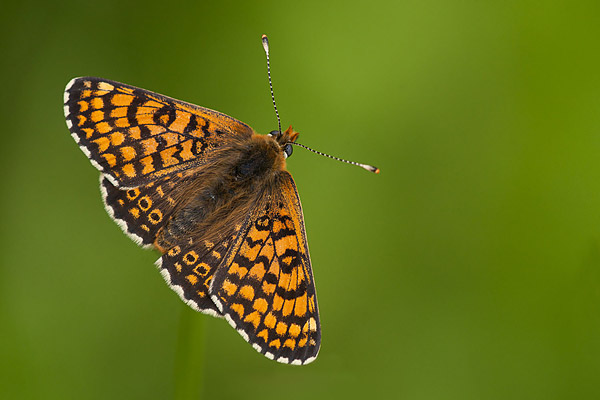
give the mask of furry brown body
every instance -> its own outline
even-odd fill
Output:
[[[199,241],[218,242],[227,238],[256,205],[266,201],[265,196],[276,194],[275,188],[279,187],[282,179],[287,179],[287,174],[281,174],[285,169],[285,159],[281,144],[272,136],[255,134],[248,140],[230,140],[214,151],[201,168],[192,168],[182,173],[181,179],[176,180],[171,195],[175,203],[168,221],[159,233],[154,246],[163,252],[179,241],[182,236],[198,238]],[[287,131],[280,140],[284,145],[290,139]]]

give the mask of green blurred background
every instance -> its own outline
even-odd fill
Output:
[[[203,399],[377,399],[587,399],[600,397],[600,103],[599,1],[394,1],[135,2],[107,1],[28,2],[3,4],[0,28],[2,61],[1,140],[0,399],[172,398],[181,385],[199,385]],[[325,152],[381,167],[379,176],[296,149],[288,163],[302,198],[322,318],[323,340],[318,361],[303,367],[284,366],[260,356],[224,321],[188,311],[152,265],[158,254],[137,248],[106,215],[99,196],[98,175],[67,132],[62,109],[63,87],[73,76],[94,75],[124,82],[225,112],[265,133],[275,128],[260,37],[265,32],[270,36],[274,85],[283,122],[301,132],[300,142]]]

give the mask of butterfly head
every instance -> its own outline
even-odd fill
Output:
[[[300,134],[292,129],[291,125],[286,131],[282,132],[277,130],[271,131],[268,135],[275,139],[280,146],[283,152],[285,158],[288,158],[293,152],[293,148],[291,143],[295,142],[299,135]]]

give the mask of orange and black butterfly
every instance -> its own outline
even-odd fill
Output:
[[[248,125],[224,114],[142,89],[101,78],[85,77],[70,80],[64,94],[64,110],[67,124],[73,138],[100,173],[100,187],[106,210],[123,231],[139,245],[158,249],[163,255],[156,263],[169,286],[193,309],[217,317],[224,317],[259,353],[282,363],[305,364],[315,360],[320,347],[321,333],[316,295],[300,200],[293,179],[285,167],[299,133],[291,129],[258,136]]]

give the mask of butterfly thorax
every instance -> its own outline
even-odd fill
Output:
[[[254,183],[263,179],[267,179],[274,173],[285,169],[285,158],[281,147],[275,138],[265,135],[253,135],[250,141],[245,141],[238,145],[232,146],[232,153],[237,152],[238,154],[233,163],[232,175],[234,180],[250,181]]]

